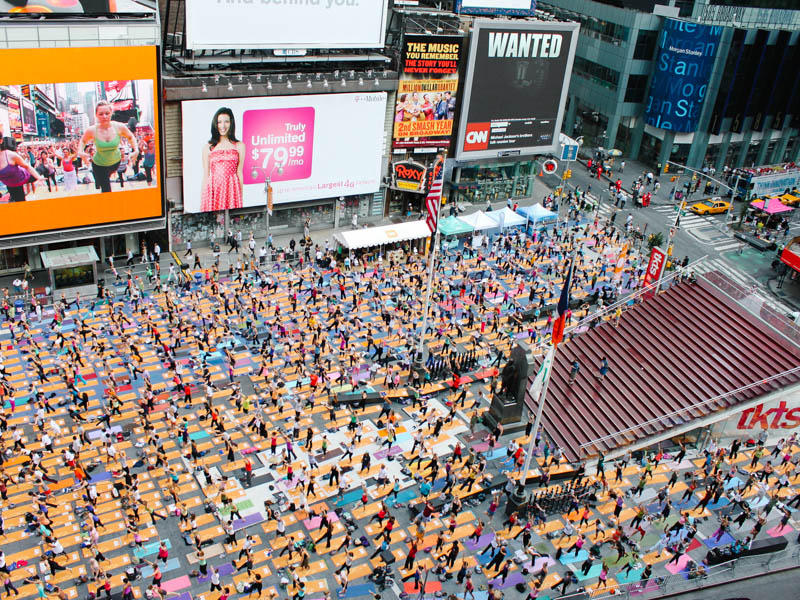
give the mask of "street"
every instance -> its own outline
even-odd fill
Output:
[[[699,274],[711,271],[719,271],[740,286],[750,290],[756,284],[755,295],[784,315],[800,309],[800,285],[787,281],[783,289],[777,290],[768,283],[776,277],[776,271],[770,266],[777,254],[773,252],[761,252],[735,239],[725,225],[727,214],[707,215],[703,216],[692,213],[687,208],[674,237],[674,257],[680,261],[687,255],[691,262],[706,257],[697,270]],[[633,215],[633,226],[641,228],[646,235],[661,232],[664,236],[664,248],[671,228],[675,222],[677,202],[669,200],[672,189],[676,183],[670,182],[671,174],[663,174],[659,191],[654,193],[652,186],[646,190],[653,195],[649,208],[638,208],[628,199],[624,209],[616,209],[608,191],[609,180],[590,177],[584,164],[573,162],[567,167],[560,163],[557,175],[545,175],[542,179],[549,188],[554,189],[560,184],[560,174],[568,167],[573,175],[567,182],[567,189],[581,188],[600,199],[599,215],[608,218],[617,210],[616,225],[624,225],[628,214]],[[629,189],[634,180],[643,173],[643,169],[630,164],[623,174],[615,173],[614,178],[621,177],[624,189]],[[697,191],[687,203],[687,207],[706,197]],[[732,213],[738,216],[742,203],[736,202]],[[796,225],[786,239],[798,234],[799,229]]]

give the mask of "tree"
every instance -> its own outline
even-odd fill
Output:
[[[647,241],[648,249],[652,250],[653,248],[658,246],[662,246],[664,241],[664,237],[662,232],[656,232],[658,233],[653,233],[649,235]]]

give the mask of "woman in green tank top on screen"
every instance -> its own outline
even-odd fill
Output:
[[[138,154],[138,142],[126,125],[111,120],[113,109],[108,101],[99,101],[95,108],[96,124],[86,129],[80,141],[78,153],[84,160],[91,162],[96,187],[103,193],[112,191],[110,179],[116,172],[121,160],[120,143],[122,138],[126,139],[133,150],[130,156],[130,161],[135,161]],[[95,154],[91,158],[84,148],[89,142],[94,142]]]

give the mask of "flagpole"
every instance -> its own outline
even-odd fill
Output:
[[[537,410],[531,434],[531,438],[527,450],[523,470],[521,476],[520,483],[523,489],[527,481],[527,477],[531,461],[536,448],[536,440],[543,413],[543,408],[545,404],[552,368],[555,358],[557,345],[551,347],[553,358],[550,367],[546,373],[541,395],[539,399]]]
[[[442,180],[442,192],[439,196],[437,203],[437,207],[436,228],[432,238],[432,248],[429,257],[426,292],[421,326],[416,353],[416,360],[419,366],[423,365],[424,353],[424,344],[425,334],[429,317],[433,277],[439,244],[440,236],[438,225],[440,219],[444,182],[444,170],[446,155],[446,151],[441,156]],[[434,179],[436,166],[434,165]]]
[[[540,397],[538,401],[538,405],[533,427],[531,433],[531,437],[526,454],[526,458],[521,476],[521,485],[524,487],[526,483],[531,461],[536,448],[536,440],[546,402],[549,383],[555,361],[558,344],[551,344],[552,356],[550,366],[545,375],[545,379]],[[577,249],[574,249],[568,276],[564,284],[571,283],[574,266],[577,256]],[[569,303],[569,290],[567,290],[567,300]]]

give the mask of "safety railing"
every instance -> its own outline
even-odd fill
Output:
[[[621,584],[610,584],[605,588],[592,590],[591,595],[592,600],[603,600],[609,598],[627,598],[632,597],[644,600],[649,598],[662,597],[667,594],[676,594],[685,593],[711,586],[733,583],[737,578],[746,578],[765,575],[774,570],[800,567],[800,547],[795,545],[784,550],[766,555],[740,557],[712,567],[703,567],[703,571],[695,570],[692,577],[688,578],[686,573],[681,573],[651,577],[650,579]],[[586,592],[577,590],[559,597],[563,600],[575,600],[586,598]]]

